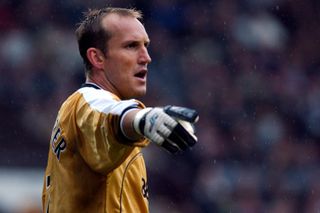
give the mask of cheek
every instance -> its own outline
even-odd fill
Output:
[[[118,69],[122,69],[127,68],[127,69],[134,65],[135,61],[133,56],[129,54],[118,54],[112,58],[111,61],[111,63],[115,66],[113,67],[118,67]]]
[[[117,69],[118,74],[124,77],[125,76],[129,77],[130,76],[133,74],[135,65],[135,61],[132,58],[126,57],[125,56],[119,59],[118,59],[116,63]]]
[[[119,60],[119,64],[121,64],[122,68],[127,70],[131,70],[132,72],[132,68],[133,69],[135,65],[135,61],[133,56],[124,56]]]
[[[127,78],[130,78],[134,72],[135,67],[136,63],[135,56],[129,53],[117,52],[117,54],[110,54],[108,58],[107,59],[105,66],[105,70],[109,71],[109,76],[114,80],[118,80],[116,81],[123,80],[130,80]]]

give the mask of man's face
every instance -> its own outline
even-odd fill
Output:
[[[152,61],[148,53],[147,47],[149,43],[149,38],[142,23],[133,17],[122,17],[112,13],[103,19],[103,26],[107,26],[111,32],[111,39],[108,41],[107,46],[106,59],[104,65],[104,72],[110,90],[121,98],[125,99],[142,96],[146,93],[147,65]]]

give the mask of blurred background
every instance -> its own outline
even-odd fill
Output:
[[[84,71],[77,47],[74,31],[84,11],[104,5],[134,7],[143,11],[145,26],[151,39],[150,53],[153,60],[149,74],[148,94],[140,100],[150,106],[173,104],[196,108],[200,114],[200,120],[196,127],[199,141],[193,150],[174,157],[152,145],[144,150],[149,180],[151,213],[169,212],[178,213],[214,212],[223,213],[295,213],[320,211],[320,180],[319,159],[320,144],[320,0],[200,0],[196,1],[178,0],[156,0],[152,1],[134,0],[111,1],[61,0],[1,0],[0,5],[0,127],[0,213],[41,213],[41,194],[43,173],[46,165],[50,134],[58,109],[65,98],[77,89],[84,80]]]

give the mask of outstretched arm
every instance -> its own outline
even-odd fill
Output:
[[[140,109],[132,109],[123,116],[121,123],[122,130],[125,136],[133,140],[136,140],[142,137],[146,137],[152,142],[164,148],[171,153],[175,153],[186,150],[191,147],[194,146],[197,141],[195,134],[193,125],[197,122],[199,117],[197,112],[195,110],[183,107],[173,106],[167,106],[163,108],[159,107]]]

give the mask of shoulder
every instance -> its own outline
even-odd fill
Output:
[[[102,89],[98,89],[90,87],[82,87],[84,88],[80,88],[77,92],[81,95],[83,99],[89,106],[98,111],[107,113],[112,112],[116,113],[116,114],[120,113],[125,109],[129,107],[137,107],[139,108],[144,105],[139,101],[134,99],[126,100],[120,100],[117,96],[112,93]]]
[[[91,102],[99,100],[110,101],[117,101],[118,98],[116,96],[109,92],[105,90],[93,88],[91,87],[83,87],[79,89],[78,90],[77,92],[81,94],[85,99],[86,101]]]

